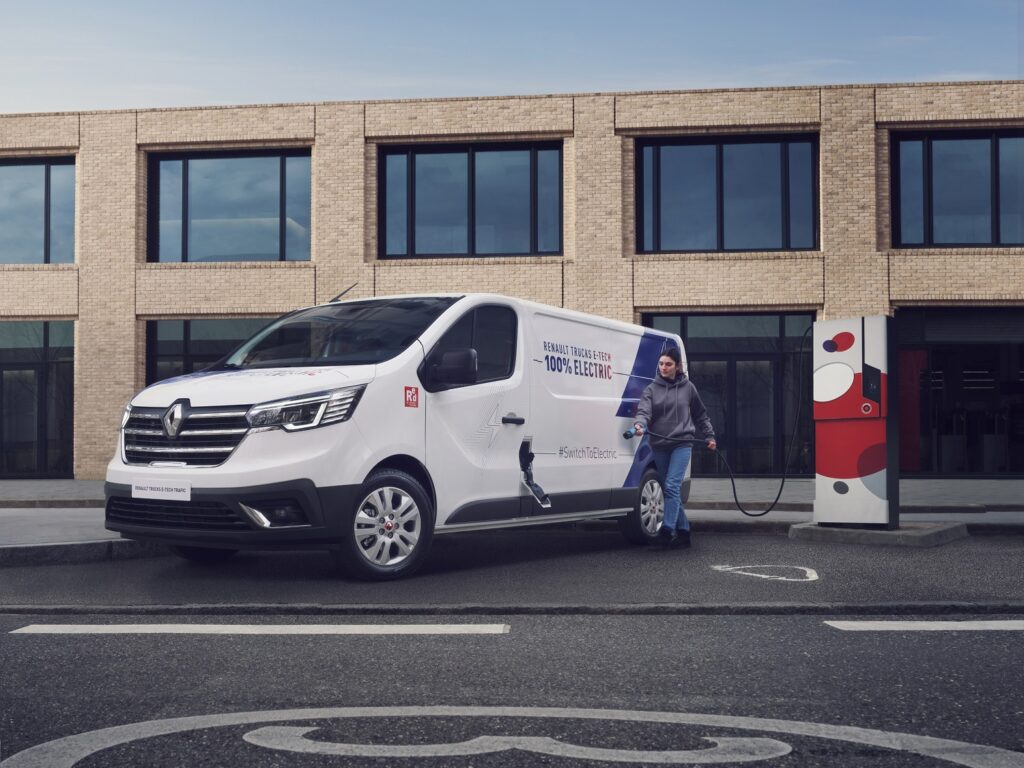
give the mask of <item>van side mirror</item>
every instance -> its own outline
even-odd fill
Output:
[[[478,373],[478,358],[476,350],[472,348],[459,348],[442,352],[439,360],[431,371],[433,380],[439,383],[453,385],[476,384]]]

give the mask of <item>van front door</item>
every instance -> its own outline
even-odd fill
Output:
[[[438,342],[428,354],[424,366],[427,465],[436,487],[438,525],[500,521],[520,516],[521,497],[524,493],[519,454],[524,437],[530,433],[530,399],[525,380],[526,361],[522,359],[522,331],[514,310],[508,306],[484,305],[467,312]],[[436,379],[443,360],[463,359],[466,350],[473,350],[477,366],[475,381],[444,382]]]

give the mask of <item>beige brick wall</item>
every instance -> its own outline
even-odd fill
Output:
[[[79,126],[80,118],[78,114],[61,114],[59,115],[36,115],[0,116],[0,157],[10,154],[17,156],[23,156],[34,150],[51,150],[57,148],[76,148],[79,143]]]
[[[62,317],[75,317],[78,313],[78,267],[70,265],[0,265],[0,319],[22,319]]]
[[[143,384],[145,319],[268,315],[327,300],[356,282],[349,298],[409,292],[497,292],[631,321],[642,311],[817,311],[820,317],[889,313],[901,305],[1024,305],[1024,249],[894,250],[890,248],[889,129],[915,127],[1024,126],[1024,83],[849,86],[281,105],[39,115],[0,116],[0,158],[77,154],[77,264],[0,266],[0,320],[76,318],[75,472],[82,478],[102,477],[123,403]],[[635,251],[634,142],[640,136],[798,131],[820,132],[820,251],[637,255]],[[377,151],[381,142],[529,140],[563,139],[563,256],[523,258],[382,260],[377,259]],[[306,263],[146,264],[146,159],[148,151],[312,146],[312,260]]]
[[[616,127],[623,130],[654,129],[674,130],[682,128],[736,126],[776,126],[816,124],[820,119],[819,88],[800,89],[773,89],[620,95],[616,97]]]
[[[135,288],[134,278],[136,209],[134,204],[136,187],[135,115],[131,113],[83,114],[80,151],[78,158],[78,215],[77,244],[79,279],[79,310],[75,341],[75,414],[74,465],[76,477],[99,478],[114,449],[116,432],[123,407],[135,391],[136,353]]]

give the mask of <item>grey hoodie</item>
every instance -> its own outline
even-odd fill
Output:
[[[700,427],[702,439],[709,440],[714,438],[714,431],[706,408],[692,382],[681,370],[674,381],[666,379],[659,374],[643,392],[637,409],[635,421],[647,431],[668,437],[692,439],[696,436],[696,424]],[[653,449],[667,449],[686,444],[652,436],[649,441]]]

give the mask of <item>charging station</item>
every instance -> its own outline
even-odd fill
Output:
[[[822,525],[840,525],[894,529],[899,527],[899,469],[897,397],[895,387],[895,344],[889,344],[893,321],[884,315],[815,322],[813,329],[813,414],[815,423],[816,469],[813,522]]]

